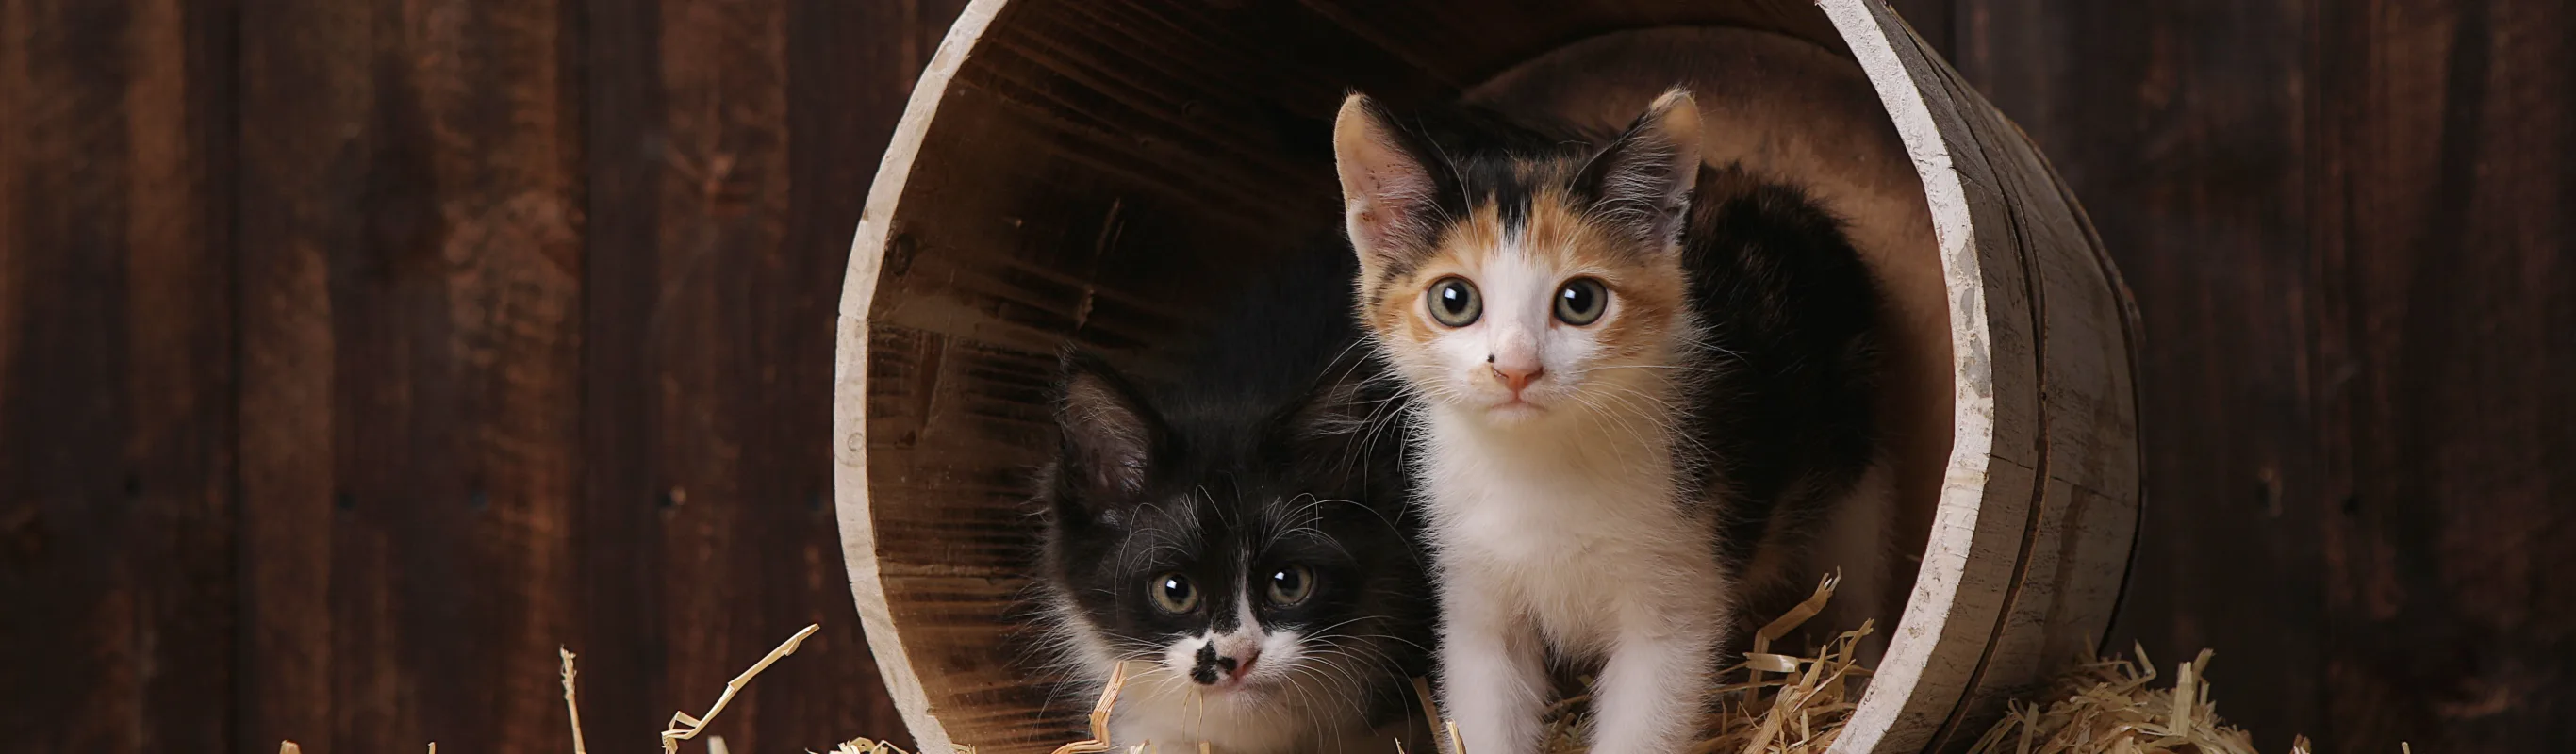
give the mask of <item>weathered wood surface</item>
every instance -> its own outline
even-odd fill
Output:
[[[2125,574],[2139,495],[2130,315],[2118,278],[2069,197],[2031,144],[1882,4],[1824,3],[1873,81],[1921,170],[1949,282],[1957,393],[1952,461],[1915,588],[1886,658],[1836,751],[1908,751],[1972,741],[2008,699],[2020,697],[2103,631]]]
[[[1913,595],[1848,751],[1907,751],[1979,723],[2105,628],[2126,564],[2138,490],[2129,334],[2117,280],[2058,183],[2028,144],[1880,5],[1843,3],[1621,3],[1500,11],[1437,3],[1321,3],[1302,6],[986,1],[971,6],[925,77],[882,168],[854,246],[842,308],[837,423],[842,521],[856,595],[904,716],[926,746],[1043,751],[1066,739],[1079,700],[1049,700],[1013,648],[1025,643],[1005,616],[1024,589],[1030,541],[1021,500],[1048,430],[1043,391],[1051,352],[1067,339],[1125,352],[1183,331],[1206,294],[1223,289],[1227,255],[1263,253],[1258,242],[1330,227],[1332,195],[1314,132],[1346,86],[1392,98],[1441,97],[1527,57],[1609,29],[1661,23],[1732,23],[1797,35],[1855,56],[1887,105],[1930,195],[1954,330],[1958,441]]]
[[[2204,646],[2218,650],[2213,673],[2224,713],[2253,725],[2266,751],[2285,748],[2292,733],[2325,734],[2319,706],[2324,638],[2316,487],[2321,469],[2306,398],[2308,310],[2315,305],[2303,212],[2307,106],[2297,95],[2310,60],[2299,41],[2309,2],[2261,2],[2077,8],[2037,2],[1961,2],[1953,60],[2044,146],[2087,205],[2137,294],[2144,324],[2139,377],[2150,490],[2137,564],[2111,648],[2126,651],[2135,639],[2167,665]],[[2120,109],[2092,104],[2111,91],[2132,93]],[[2386,750],[2395,742],[2382,742],[2338,751]]]
[[[805,751],[859,735],[890,735],[900,728],[873,677],[877,672],[834,565],[840,552],[829,509],[829,413],[817,409],[831,392],[831,324],[848,229],[856,224],[870,169],[955,3],[819,0],[691,1],[641,8],[625,2],[591,2],[581,9],[587,76],[579,104],[585,123],[588,257],[582,271],[585,500],[571,529],[580,589],[576,649],[587,646],[584,699],[593,750],[645,751],[673,705],[695,707],[780,640],[810,622],[825,626],[792,660],[779,663],[725,713],[733,729],[720,732],[735,751]]]
[[[242,284],[241,492],[246,614],[265,617],[246,636],[238,747],[250,748],[290,737],[330,751],[387,751],[437,739],[458,750],[486,751],[562,728],[544,704],[561,692],[536,668],[574,629],[571,517],[576,502],[580,357],[578,120],[568,111],[561,8],[550,2],[491,6],[320,1],[257,4],[243,9],[242,250],[235,273]]]
[[[2576,206],[2576,6],[2545,2],[2382,1],[2320,5],[2308,231],[2313,235],[2314,340],[2307,372],[2325,476],[2309,498],[2323,524],[2325,746],[2356,752],[2410,739],[2420,751],[2561,750],[2576,746],[2576,582],[2563,576],[2576,567]]]
[[[2166,665],[2209,645],[2223,713],[2252,727],[2267,752],[2306,732],[2331,751],[2551,751],[2575,745],[2570,597],[2552,575],[2576,568],[2568,509],[2576,390],[2566,219],[2576,137],[2568,9],[2542,0],[2043,2],[2032,0],[1897,0],[1896,10],[2041,145],[2093,216],[2145,315],[2139,384],[2151,494],[2134,577],[2111,645],[2142,641]],[[313,417],[243,412],[250,379],[296,379],[303,390],[364,391],[402,369],[362,367],[307,374],[249,368],[245,322],[317,307],[313,300],[256,301],[233,229],[269,212],[246,187],[252,120],[239,103],[254,74],[290,91],[325,72],[265,66],[248,54],[255,38],[319,45],[391,45],[394,32],[345,24],[262,31],[279,6],[241,0],[0,0],[0,602],[0,636],[19,652],[0,664],[0,715],[17,747],[36,752],[274,751],[273,731],[236,732],[258,705],[240,693],[277,669],[243,662],[237,648],[259,631],[294,631],[313,615],[246,612],[252,554],[241,547],[248,509],[290,498],[241,495],[240,448],[274,433],[311,437]],[[632,280],[588,291],[609,270],[582,263],[580,376],[579,503],[570,537],[579,584],[561,640],[584,653],[585,718],[595,746],[637,750],[671,708],[704,703],[703,677],[728,673],[792,629],[745,616],[820,614],[828,632],[761,680],[717,732],[773,752],[902,727],[870,685],[828,546],[816,565],[801,543],[770,548],[723,578],[750,606],[688,629],[725,635],[665,650],[684,619],[657,612],[701,574],[663,534],[659,443],[637,432],[687,414],[698,398],[750,382],[703,379],[668,410],[648,378],[673,346],[601,317],[650,307]],[[830,275],[911,83],[962,2],[793,0],[784,32],[744,35],[787,50],[788,218],[779,252]],[[606,186],[612,176],[654,181],[660,124],[601,124],[590,109],[653,113],[665,78],[698,76],[716,60],[661,51],[663,37],[735,33],[673,26],[704,2],[558,4],[575,120],[582,259],[664,257],[661,186]],[[766,399],[782,414],[819,422],[828,400],[790,369]],[[542,727],[488,725],[497,751],[564,750],[557,717]],[[414,612],[396,642],[492,621],[456,608]],[[417,652],[409,677],[500,660]],[[749,474],[818,479],[819,450]],[[367,661],[324,653],[326,677],[353,684]],[[388,150],[437,137],[370,125]],[[820,353],[819,323],[795,328],[796,353]],[[501,719],[480,699],[439,719]],[[533,657],[508,671],[544,681],[551,660]],[[725,503],[692,492],[675,518]],[[318,723],[286,733],[314,743],[331,735]],[[346,588],[324,598],[349,603],[378,595]],[[643,141],[610,150],[601,129]]]
[[[220,2],[157,0],[119,3],[0,1],[0,712],[1,748],[33,753],[219,751],[230,747],[238,633],[233,408],[235,295],[230,285],[231,71]]]
[[[2038,140],[2092,212],[2144,313],[2140,377],[2150,493],[2135,574],[2113,636],[2115,648],[2142,642],[2168,666],[2201,646],[2218,650],[2212,673],[2223,713],[2250,727],[2266,752],[2304,732],[2329,751],[2537,751],[2576,748],[2575,594],[2556,575],[2576,568],[2575,363],[2576,285],[2566,208],[2576,201],[2576,12],[2564,3],[2504,0],[2063,3],[2028,0],[1943,1],[1953,60]]]
[[[954,2],[311,2],[11,0],[0,4],[0,598],[11,659],[0,663],[0,706],[14,752],[273,751],[287,737],[314,751],[561,751],[569,744],[554,667],[558,643],[583,654],[583,715],[594,750],[647,751],[673,708],[701,709],[742,666],[809,621],[827,630],[734,703],[716,729],[740,750],[795,751],[898,730],[849,604],[827,497],[831,309],[869,171]]]

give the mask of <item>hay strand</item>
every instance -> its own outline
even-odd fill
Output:
[[[1095,754],[1112,751],[1108,723],[1119,695],[1127,678],[1125,663],[1119,663],[1113,669],[1111,676],[1089,716],[1091,739],[1067,744],[1057,748],[1053,754]]]
[[[1830,601],[1841,579],[1840,573],[1836,572],[1824,578],[1810,597],[1759,629],[1754,636],[1752,653],[1767,653],[1771,643],[1793,631],[1822,611]]]
[[[2214,653],[2204,650],[2191,661],[2177,664],[2172,688],[2151,688],[2158,675],[2142,647],[2135,647],[2137,662],[2115,657],[2106,660],[2087,656],[2043,696],[2047,704],[2012,704],[2006,716],[1972,746],[1970,754],[2241,754],[2256,754],[2245,731],[2223,723],[2216,711],[2206,671]],[[2292,752],[2309,751],[2304,738],[2293,743]]]
[[[801,642],[819,630],[820,624],[812,624],[795,634],[751,667],[728,682],[726,688],[704,715],[693,717],[684,712],[675,712],[668,727],[660,734],[665,754],[676,754],[679,741],[696,738],[749,681],[780,659],[795,652]]]
[[[579,715],[575,687],[576,670],[574,665],[575,655],[559,644],[561,682],[564,692],[564,700],[567,710],[574,754],[586,754],[586,750]]]
[[[2257,754],[2244,730],[2225,724],[2215,710],[2214,691],[2206,672],[2214,654],[2207,650],[2174,667],[2172,687],[2153,688],[2160,675],[2143,647],[2132,647],[2135,659],[2085,657],[2033,703],[2018,702],[1967,751],[1979,754]],[[1858,643],[1875,631],[1874,623],[1865,621],[1859,628],[1839,635],[1810,658],[1758,650],[1719,674],[1719,686],[1708,691],[1712,712],[1704,739],[1690,749],[1691,754],[1821,754],[1839,737],[1869,670],[1856,664]],[[821,626],[807,626],[735,678],[702,717],[677,712],[662,736],[665,754],[675,754],[679,741],[695,738],[755,676],[793,652]],[[1580,735],[1588,720],[1589,695],[1575,695],[1550,706],[1544,753],[1586,754]],[[1129,674],[1123,663],[1115,669],[1088,717],[1091,739],[1060,746],[1053,754],[1106,754],[1110,751],[1108,724]],[[1761,650],[1817,614],[1831,596],[1836,580],[1828,577],[1809,600],[1762,628],[1752,643]],[[559,646],[560,672],[575,754],[586,754],[578,712],[575,655]],[[1440,721],[1439,732],[1449,754],[1467,754],[1466,744],[1456,724],[1441,715],[1427,679],[1415,678],[1415,688],[1428,719]],[[884,741],[858,738],[836,745],[828,754],[915,754]],[[2303,735],[2292,740],[2290,754],[2314,754],[2313,743]],[[708,736],[709,754],[728,754],[722,737]],[[1129,746],[1128,754],[1159,754],[1159,745]],[[284,739],[278,754],[302,754],[298,743]],[[1207,742],[1198,743],[1198,754],[1214,754]],[[973,747],[959,746],[955,754],[975,754]],[[2411,754],[2411,745],[2401,743],[2401,754]]]
[[[1839,735],[1868,670],[1857,666],[1857,644],[1876,631],[1873,622],[1839,635],[1810,657],[1771,652],[1772,644],[1820,614],[1832,597],[1840,578],[1831,576],[1821,581],[1812,596],[1756,631],[1744,660],[1720,671],[1717,687],[1706,692],[1713,716],[1703,721],[1702,738],[1688,750],[1693,754],[1805,754],[1824,751]],[[1589,750],[1581,736],[1590,719],[1589,695],[1577,694],[1550,707],[1542,751],[1552,754],[1582,754]]]
[[[869,739],[862,737],[839,744],[829,754],[914,754],[889,742]],[[957,754],[974,754],[974,748],[962,746],[956,750]],[[806,754],[816,754],[809,750]]]

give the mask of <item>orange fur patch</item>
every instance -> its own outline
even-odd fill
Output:
[[[1606,350],[1600,358],[1614,362],[1658,357],[1687,305],[1687,277],[1676,250],[1637,250],[1622,232],[1600,226],[1564,189],[1550,187],[1534,192],[1517,248],[1566,279],[1585,275],[1602,281],[1613,297],[1614,314],[1593,326]],[[1424,347],[1449,329],[1430,318],[1424,296],[1432,283],[1454,275],[1476,282],[1487,262],[1505,249],[1511,233],[1491,201],[1476,204],[1464,220],[1445,227],[1424,260],[1398,279],[1382,279],[1375,269],[1363,281],[1366,305],[1362,320],[1387,344]],[[1530,164],[1515,172],[1530,180],[1553,183],[1573,166]]]

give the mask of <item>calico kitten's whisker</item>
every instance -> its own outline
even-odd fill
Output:
[[[1715,367],[1678,364],[1614,364],[1589,367],[1572,373],[1572,376],[1578,379],[1602,372],[1611,372],[1629,370],[1668,372],[1679,372],[1697,374],[1724,374],[1725,370]]]
[[[1620,402],[1630,413],[1643,413],[1640,408],[1628,402],[1630,398],[1641,399],[1655,403],[1661,410],[1657,416],[1680,416],[1681,410],[1669,402],[1651,395],[1631,389],[1615,389],[1604,393],[1605,397]],[[1698,438],[1686,432],[1677,432],[1666,429],[1662,434],[1670,441],[1680,444],[1692,452],[1689,463],[1697,463],[1713,454],[1712,449]]]
[[[1652,442],[1657,439],[1634,427],[1624,415],[1626,411],[1611,411],[1600,402],[1611,397],[1607,396],[1598,397],[1585,395],[1576,397],[1577,403],[1593,413],[1598,420],[1610,423],[1610,427],[1618,430],[1632,441],[1642,443]]]

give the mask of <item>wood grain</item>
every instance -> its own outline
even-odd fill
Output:
[[[2210,645],[2229,714],[2274,748],[2298,732],[2317,736],[2325,750],[2385,750],[2405,740],[2426,751],[2567,746],[2564,645],[2565,595],[2526,575],[2565,567],[2557,507],[2567,482],[2546,458],[2566,458],[2567,362],[2557,353],[2569,320],[2566,277],[2563,208],[2570,183],[2566,12],[2534,3],[2194,3],[2110,6],[1962,1],[1962,68],[2038,137],[2093,206],[2148,316],[2144,379],[2154,499],[2119,637],[2175,654]]]
[[[808,649],[764,674],[713,729],[738,750],[815,750],[856,735],[900,732],[848,603],[828,502],[829,415],[812,408],[830,389],[830,312],[867,174],[929,45],[926,30],[956,9],[948,4],[670,0],[637,11],[627,3],[591,3],[589,68],[629,74],[595,79],[587,95],[590,207],[584,395],[590,490],[576,532],[585,614],[632,617],[591,623],[581,631],[591,656],[593,742],[606,748],[648,749],[668,704],[714,694],[747,662],[808,622],[826,627]]]
[[[2268,678],[2315,678],[2319,673],[2320,596],[2315,571],[2320,460],[2306,436],[2303,300],[2308,295],[2306,230],[2300,223],[2305,113],[2294,96],[2309,65],[2299,43],[2302,2],[2103,4],[1962,0],[1957,46],[1960,69],[2037,139],[2086,203],[2137,296],[2145,318],[2139,363],[2150,496],[2137,562],[2112,650],[2140,642],[2167,665],[2204,646],[2219,649],[2213,673],[2231,716],[2266,722],[2257,742],[2274,749],[2320,722],[2316,695],[2267,692]],[[2115,108],[2104,103],[2105,91],[2134,93]]]
[[[702,686],[822,614],[828,632],[763,679],[719,728],[737,744],[817,749],[832,737],[894,731],[844,604],[826,536],[791,503],[820,476],[817,307],[859,221],[862,188],[959,0],[491,4],[311,0],[0,0],[0,724],[34,752],[267,751],[294,734],[315,751],[562,750],[551,694],[555,642],[583,653],[591,735],[632,746],[674,707],[704,704]],[[2168,664],[2202,645],[2216,648],[2220,708],[2267,749],[2305,732],[2327,751],[2561,750],[2571,746],[2568,201],[2575,98],[2565,5],[2532,0],[2031,3],[2028,0],[1894,0],[1910,27],[2031,135],[2091,212],[2147,318],[2140,343],[2145,469],[2154,492],[2115,649],[2134,638]],[[1076,329],[1093,342],[1131,350],[1179,309],[1109,295],[1080,324],[1032,319],[1028,296],[1082,295],[1080,284],[1020,278],[1013,294],[913,310],[922,327],[876,336],[888,358],[871,368],[896,399],[981,383],[995,394],[1026,391],[1028,334]],[[1041,133],[1093,141],[1136,132],[1149,144],[1251,144],[1318,127],[1336,92],[1248,62],[1224,76],[1294,93],[1284,115],[1214,96],[1164,106],[1218,117],[1198,127],[1083,104],[1090,119]],[[1127,245],[1177,241],[1112,221],[1107,200],[1021,218],[1046,232],[991,237],[921,234],[885,263],[918,281],[977,243],[1101,249],[1103,230],[1123,226]],[[453,236],[448,209],[533,190],[573,208],[562,235],[524,234],[451,269],[430,239]],[[935,414],[980,416],[1007,436],[1005,402],[886,400],[871,405],[871,431],[902,453],[964,448],[932,428]],[[787,173],[676,200],[681,145],[769,139],[762,169]],[[527,310],[460,328],[471,292],[544,273],[526,292],[482,301],[555,300],[570,322],[499,335]],[[1099,78],[990,79],[992,95],[960,107],[1040,107]],[[747,116],[674,114],[673,92],[739,89],[773,104]],[[489,533],[557,521],[551,576]],[[704,278],[675,274],[693,228],[719,259],[773,260]],[[674,348],[730,349],[775,358],[778,374],[691,365]],[[1435,40],[1483,47],[1486,66],[1566,41],[1520,35]],[[1350,44],[1333,76],[1395,65],[1385,43]],[[1265,233],[1310,208],[1238,211],[1229,233]],[[528,422],[498,416],[496,395],[550,396]],[[1160,17],[1062,15],[1063,24],[1152,29]],[[1185,184],[1167,195],[1251,203],[1240,190]],[[981,562],[1011,543],[957,538],[960,562]],[[921,495],[960,478],[1000,493],[1009,478],[916,476]],[[558,490],[556,503],[506,502],[497,486]],[[1369,84],[1431,97],[1458,80]],[[693,625],[672,604],[720,605],[726,614]],[[962,341],[950,314],[996,312]],[[1119,203],[1121,217],[1205,206]],[[491,361],[435,345],[485,338]]]
[[[558,684],[546,670],[572,626],[570,523],[578,482],[581,231],[578,118],[571,117],[564,9],[553,3],[266,2],[243,9],[243,249],[236,274],[244,285],[243,492],[248,614],[258,618],[241,661],[248,668],[237,746],[253,750],[290,737],[322,751],[396,751],[436,739],[460,751],[551,750],[562,734]]]
[[[1958,9],[1959,0],[1888,0],[1887,4],[1892,12],[1909,26],[1932,49],[1946,58],[1954,60],[1954,16]]]
[[[2081,214],[2033,146],[1883,6],[1827,4],[1863,67],[1869,71],[1921,171],[1942,244],[1952,303],[1950,319],[1958,368],[1958,429],[1944,496],[1915,589],[1881,672],[1837,748],[1844,751],[1907,751],[1962,743],[2102,630],[2124,571],[2137,506],[2136,423],[2130,347],[2135,332],[2119,280]]]
[[[2417,751],[2554,750],[2576,745],[2576,588],[2560,575],[2576,568],[2576,466],[2576,264],[2568,209],[2576,203],[2576,14],[2564,2],[2414,2],[2323,3],[2318,12],[2312,209],[2308,229],[2316,241],[2315,366],[2310,376],[2326,463],[2319,497],[2326,615],[2320,700],[2329,713],[2320,746],[2347,751],[2382,750],[2408,740]]]
[[[233,292],[228,284],[231,79],[223,2],[179,0],[104,3],[52,0],[0,1],[0,617],[0,723],[14,752],[217,751],[229,746],[235,630],[233,448]]]

